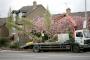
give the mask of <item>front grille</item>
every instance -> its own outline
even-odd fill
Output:
[[[90,40],[84,40],[84,44],[90,44]]]

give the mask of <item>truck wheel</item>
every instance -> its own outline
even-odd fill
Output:
[[[74,45],[73,48],[73,52],[75,53],[79,53],[80,51],[80,49],[78,45]]]
[[[40,52],[39,46],[38,45],[34,45],[36,46],[33,46],[33,52],[37,53]]]

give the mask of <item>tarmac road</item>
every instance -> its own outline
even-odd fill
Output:
[[[90,60],[90,52],[78,53],[64,52],[46,52],[36,53],[25,51],[15,51],[3,50],[5,51],[0,51],[0,60]]]

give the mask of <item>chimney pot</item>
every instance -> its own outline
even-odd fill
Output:
[[[69,8],[66,9],[66,14],[69,15],[70,15],[71,11],[71,9]]]
[[[37,2],[35,1],[33,1],[33,8],[34,10],[37,6]]]

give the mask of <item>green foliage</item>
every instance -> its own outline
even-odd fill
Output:
[[[42,39],[44,42],[48,40],[48,35],[46,34],[45,33],[43,37],[42,35]]]
[[[10,24],[14,24],[14,22],[12,18],[11,9],[9,9],[8,15],[6,23],[6,26],[9,30],[10,32],[12,30],[13,26]]]
[[[13,22],[12,16],[8,16],[7,20],[6,25],[10,32],[12,30],[13,26],[12,24],[14,24],[14,20]]]
[[[25,18],[23,18],[22,22],[23,20],[23,25],[28,26],[30,27],[28,28],[32,28],[33,24],[33,21]]]
[[[48,37],[49,39],[48,38],[47,42],[54,42],[58,41],[58,36],[57,35],[53,35],[53,36],[50,37],[52,38]]]
[[[11,31],[12,30],[12,28],[16,28],[17,30],[20,30],[21,32],[22,28],[20,28],[18,25],[16,25],[17,24],[11,23],[11,22],[7,22],[7,24],[9,24],[11,26],[9,27],[9,31]],[[11,29],[10,29],[11,28]]]
[[[8,47],[9,45],[9,40],[8,39],[3,37],[4,38],[0,38],[0,47]]]
[[[8,17],[6,22],[6,26],[9,30],[10,33],[13,29],[14,28],[17,30],[21,31],[22,29],[17,25],[13,19],[12,13],[11,12],[11,8],[8,13]],[[16,17],[16,20],[18,20],[18,17]]]
[[[16,48],[14,49],[19,48],[19,42],[16,42],[12,44],[11,43],[10,48]]]
[[[42,42],[42,38],[41,37],[33,36],[33,41],[34,43],[38,43]]]
[[[14,28],[19,31],[24,31],[25,33],[25,29],[19,27],[15,22],[24,24],[21,26],[27,27],[25,26],[29,26],[30,29],[32,26],[33,25],[31,20],[27,21],[29,20],[23,18],[20,22],[19,19],[19,18],[20,17],[16,16],[16,21],[14,21],[12,17],[11,10],[8,15],[8,16],[7,20],[6,25],[9,30],[9,32],[12,31],[13,27]]]
[[[12,48],[16,49],[20,48],[20,45],[18,41],[14,41],[16,42],[12,42],[9,47]]]
[[[68,29],[69,39],[70,39],[69,42],[72,42],[70,43],[74,42],[74,40],[72,32],[69,30]]]
[[[41,37],[41,32],[39,32],[35,34],[37,37]]]

